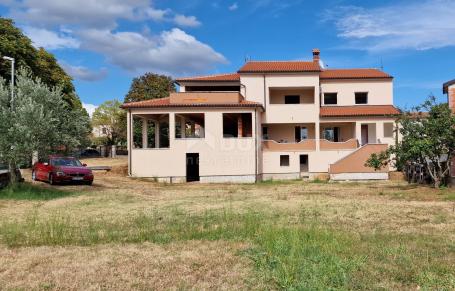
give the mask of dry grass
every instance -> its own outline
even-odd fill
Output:
[[[454,249],[455,233],[455,194],[450,189],[440,190],[410,185],[400,181],[365,183],[310,183],[301,181],[264,183],[255,185],[204,184],[176,185],[159,184],[143,179],[132,179],[120,175],[121,170],[110,173],[96,173],[94,186],[58,186],[58,190],[71,192],[70,196],[44,201],[9,199],[0,200],[0,221],[11,223],[24,223],[31,214],[43,219],[64,215],[74,223],[83,225],[88,221],[102,220],[120,224],[136,213],[160,212],[169,214],[176,210],[197,216],[208,212],[228,209],[234,213],[243,214],[253,211],[262,213],[269,221],[281,225],[309,225],[318,224],[352,236],[360,253],[369,254],[371,245],[386,245],[390,237],[391,244],[385,248],[394,258],[383,262],[381,253],[376,255],[377,265],[362,270],[383,283],[374,287],[414,289],[420,279],[413,273],[406,279],[395,278],[396,274],[406,274],[405,268],[394,260],[400,257],[401,246],[394,244],[406,238],[410,253],[433,245],[438,248],[433,257],[448,252],[440,268],[445,269],[447,265],[455,265]],[[86,246],[33,246],[18,248],[0,247],[0,286],[5,288],[68,289],[185,289],[189,288],[204,289],[263,288],[270,278],[259,280],[248,259],[238,252],[251,243],[247,240],[243,242],[218,239],[214,241],[180,241],[165,245],[146,243],[125,244],[115,243]],[[126,158],[114,159],[88,159],[83,162],[91,165],[110,165],[120,169],[125,167]],[[376,268],[392,269],[396,272],[386,278]],[[455,287],[454,277],[450,277],[444,287],[450,286]],[[47,183],[35,182],[37,186],[52,189]],[[352,288],[365,288],[368,282],[363,285],[348,285]],[[30,173],[26,172],[25,177],[29,183]],[[375,242],[371,241],[377,234],[379,238]],[[433,240],[440,241],[442,245],[437,245]],[[257,264],[262,259],[254,257]]]
[[[172,244],[163,246],[148,243],[121,245],[100,245],[92,247],[29,247],[18,249],[12,249],[0,248],[0,289],[22,289],[97,290],[118,290],[139,289],[143,290],[184,289],[244,289],[251,286],[251,282],[245,281],[251,271],[251,264],[247,258],[236,256],[237,252],[246,247],[241,244],[218,242],[208,242],[192,241],[192,242]]]

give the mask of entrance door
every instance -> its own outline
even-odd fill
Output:
[[[361,127],[361,145],[364,145],[368,143],[368,134],[369,136],[368,129],[368,125],[366,124],[362,124]]]
[[[300,172],[308,172],[308,155],[300,155]]]
[[[200,180],[199,171],[199,153],[187,153],[186,156],[186,181],[189,182],[198,181]]]

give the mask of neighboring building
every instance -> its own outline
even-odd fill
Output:
[[[107,126],[104,126],[101,125],[97,126],[93,126],[92,133],[92,135],[96,138],[107,137],[108,135],[108,130]]]
[[[443,93],[447,95],[449,107],[455,112],[455,79],[454,79],[443,84]]]
[[[330,174],[331,179],[387,179],[389,169],[376,171],[363,165],[372,152],[379,152],[395,142],[395,119],[399,112],[393,105],[393,77],[377,69],[325,69],[320,66],[319,50],[314,49],[312,61],[249,61],[237,73],[177,79],[181,91],[164,98],[123,104],[128,113],[129,172],[132,177],[154,177],[163,181],[178,182],[199,180],[203,182],[253,182],[266,179],[290,179]],[[133,126],[133,121],[142,124],[142,134]]]
[[[454,79],[443,84],[443,94],[447,94],[447,98],[449,106],[455,114],[455,79]],[[452,180],[452,184],[455,184],[455,157],[452,161],[450,172],[451,172]]]

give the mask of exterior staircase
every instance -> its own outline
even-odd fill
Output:
[[[337,161],[329,166],[329,172],[331,180],[387,180],[388,178],[389,167],[385,167],[378,170],[365,166],[365,163],[371,155],[373,153],[379,153],[387,149],[388,145],[386,144],[366,144],[353,152]]]

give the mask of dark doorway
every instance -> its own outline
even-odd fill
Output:
[[[368,143],[368,124],[362,124],[361,127],[361,145],[364,145]]]
[[[189,182],[198,181],[200,180],[199,171],[199,154],[197,153],[187,153],[186,156],[186,181]]]
[[[300,171],[303,172],[308,172],[308,155],[300,155]]]

